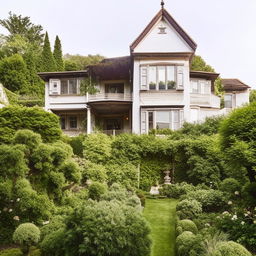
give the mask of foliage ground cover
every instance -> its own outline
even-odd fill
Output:
[[[144,210],[144,215],[150,224],[152,231],[151,235],[152,235],[153,244],[151,256],[175,256],[175,228],[176,208],[177,200],[173,199],[146,199],[146,206]]]

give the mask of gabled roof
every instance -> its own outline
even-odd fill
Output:
[[[251,88],[251,87],[245,84],[241,81],[238,79],[222,79],[222,83],[225,91],[240,91],[245,90],[249,88]]]
[[[158,21],[160,19],[166,19],[169,23],[177,32],[191,48],[195,51],[197,47],[197,45],[193,40],[182,28],[167,11],[163,8],[162,8],[151,21],[139,36],[131,45],[130,48],[132,52],[149,32],[152,28]]]

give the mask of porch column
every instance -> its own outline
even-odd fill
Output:
[[[88,106],[87,111],[87,134],[91,134],[91,110]]]

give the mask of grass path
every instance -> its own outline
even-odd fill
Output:
[[[153,244],[151,256],[175,256],[175,225],[176,207],[177,201],[172,199],[146,199],[146,206],[144,210],[144,215],[147,220],[150,224],[152,231],[152,236]]]

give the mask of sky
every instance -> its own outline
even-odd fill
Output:
[[[7,18],[9,10],[13,13],[31,17],[32,23],[42,25],[44,29],[48,31],[52,45],[56,35],[60,36],[64,53],[87,55],[92,54],[100,54],[107,57],[125,56],[129,54],[129,47],[154,16],[160,10],[160,0],[42,0],[0,0],[0,19]],[[237,78],[256,89],[256,0],[165,0],[165,8],[198,45],[196,54],[200,55],[224,78]],[[7,34],[7,31],[0,27],[0,33]]]

